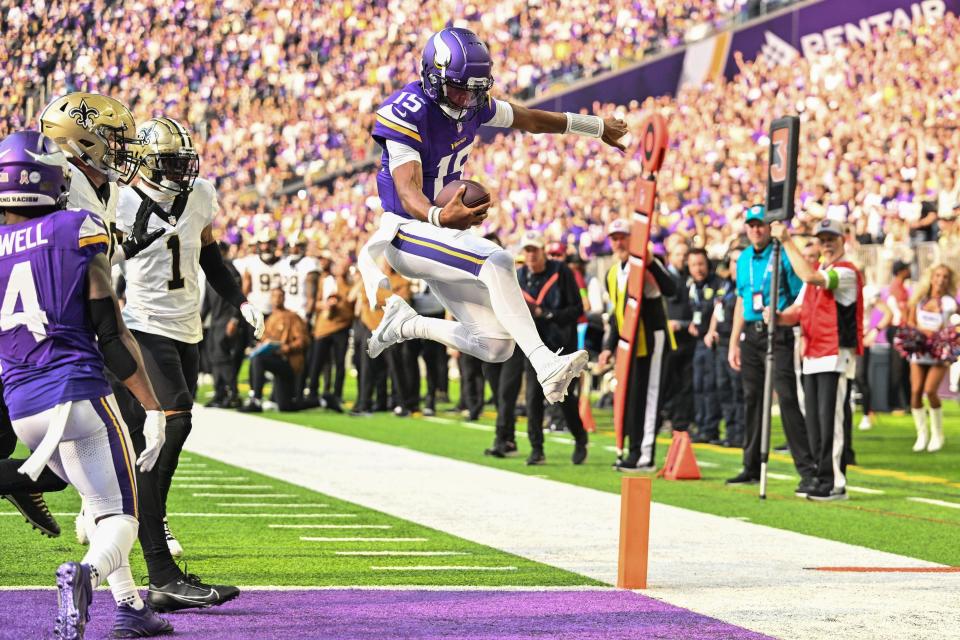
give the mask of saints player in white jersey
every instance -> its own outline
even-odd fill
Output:
[[[183,553],[166,524],[166,499],[182,448],[192,426],[192,406],[197,384],[199,361],[198,343],[202,340],[200,269],[217,293],[238,308],[258,339],[263,331],[263,316],[244,296],[224,264],[212,233],[212,222],[219,207],[215,189],[211,182],[198,177],[199,157],[187,130],[171,118],[159,117],[144,122],[137,131],[140,142],[138,184],[121,189],[117,225],[120,232],[151,237],[159,231],[160,239],[123,262],[127,283],[124,319],[139,344],[144,357],[145,366],[167,416],[167,439],[157,464],[160,505],[165,538],[171,553]],[[183,595],[151,578],[149,603],[161,612],[183,608]],[[238,595],[236,588],[221,588],[217,605]],[[182,586],[189,587],[189,577]]]
[[[264,316],[268,316],[272,312],[271,291],[276,288],[282,288],[282,278],[278,268],[278,262],[276,232],[270,228],[264,227],[256,235],[257,251],[234,263],[242,277],[243,292],[252,305],[260,311]]]
[[[306,255],[307,239],[300,231],[289,236],[288,255],[277,263],[276,270],[281,278],[282,287],[285,293],[285,300],[284,307],[298,314],[301,318],[309,323],[318,284],[320,267],[318,261],[312,257]]]

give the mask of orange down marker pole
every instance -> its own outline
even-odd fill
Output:
[[[651,492],[651,477],[623,477],[621,488],[621,511],[618,574],[617,587],[627,589],[645,589],[647,585],[647,577]]]

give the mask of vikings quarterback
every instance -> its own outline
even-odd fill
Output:
[[[98,216],[84,209],[64,209],[71,183],[71,170],[66,157],[53,140],[37,132],[17,132],[0,142],[0,209],[5,215],[5,225],[0,228],[0,357],[5,398],[15,433],[33,452],[18,471],[36,480],[46,465],[79,490],[93,523],[88,530],[90,546],[81,563],[65,562],[57,571],[59,611],[54,635],[59,638],[83,638],[93,588],[109,579],[118,608],[114,632],[117,637],[141,637],[171,632],[172,628],[143,603],[131,574],[128,557],[138,532],[137,486],[134,465],[146,474],[156,463],[164,442],[164,415],[146,374],[136,343],[120,319],[106,255],[110,242],[106,225]],[[124,383],[145,411],[146,446],[136,459],[131,440],[104,372],[104,364]]]
[[[566,133],[596,138],[623,151],[620,139],[626,132],[626,124],[613,118],[535,110],[487,96],[493,84],[491,56],[485,44],[472,31],[462,28],[447,28],[431,36],[422,55],[420,78],[393,94],[379,107],[372,136],[383,148],[381,168],[376,181],[384,210],[379,229],[360,252],[359,264],[369,300],[376,300],[375,290],[386,281],[376,262],[383,255],[394,269],[408,278],[422,279],[458,321],[421,317],[398,296],[388,298],[384,318],[367,345],[371,357],[376,357],[393,343],[416,338],[431,339],[489,362],[505,362],[518,344],[534,367],[548,403],[559,402],[588,361],[585,350],[562,356],[552,353],[541,341],[519,287],[512,255],[495,244],[471,233],[468,228],[483,221],[486,205],[470,209],[462,203],[462,191],[443,207],[435,206],[433,201],[445,185],[460,178],[480,126],[508,128],[534,133]]]

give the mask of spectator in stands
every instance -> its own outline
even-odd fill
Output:
[[[953,359],[928,350],[912,356],[910,360],[911,408],[917,432],[917,439],[913,447],[914,452],[924,451],[937,452],[944,446],[943,413],[939,390],[940,385]],[[928,269],[910,299],[906,322],[907,326],[916,328],[930,341],[939,332],[950,329],[956,341],[957,287],[956,273],[949,267],[938,263]],[[929,436],[927,429],[927,417],[923,402],[925,395],[930,407]]]
[[[746,216],[747,236],[751,244],[739,255],[736,268],[738,294],[728,355],[730,367],[741,372],[744,394],[746,435],[741,473],[726,482],[731,485],[754,484],[759,481],[761,453],[761,431],[767,332],[774,331],[774,361],[773,386],[778,398],[781,419],[791,454],[800,477],[803,497],[816,476],[816,466],[810,451],[810,443],[797,397],[797,383],[794,362],[794,334],[792,328],[784,326],[768,327],[762,314],[771,304],[771,266],[773,249],[770,226],[765,219],[765,207],[757,204],[748,210]],[[778,311],[782,311],[795,301],[802,285],[785,253],[781,253]]]
[[[701,248],[694,248],[689,251],[687,258],[687,270],[690,276],[687,297],[692,313],[688,331],[689,335],[694,338],[693,377],[693,398],[697,433],[692,441],[700,443],[708,442],[716,444],[720,444],[719,425],[721,414],[716,375],[715,351],[712,344],[708,345],[703,338],[708,334],[718,295],[722,287],[722,282],[711,270],[710,263],[705,250]]]
[[[304,371],[305,353],[310,340],[305,323],[296,313],[284,308],[284,290],[278,287],[271,291],[272,312],[266,322],[262,339],[250,357],[250,384],[252,397],[239,411],[258,413],[263,411],[263,392],[267,372],[273,373],[273,397],[279,411],[293,411],[300,408],[297,396],[297,377]]]
[[[625,458],[618,458],[613,469],[627,473],[652,473],[656,471],[655,453],[658,418],[660,412],[662,368],[665,354],[677,348],[667,318],[664,296],[674,295],[675,280],[656,257],[651,258],[648,252],[648,266],[645,276],[633,358],[631,363],[624,409],[623,432],[628,445]],[[607,232],[615,259],[606,276],[607,291],[612,308],[603,350],[598,357],[598,367],[605,368],[616,353],[624,320],[627,292],[630,226],[626,220],[617,219],[609,225]]]
[[[813,268],[792,239],[785,224],[774,222],[770,233],[779,241],[792,267],[804,285],[794,303],[779,313],[775,323],[790,326],[799,323],[803,340],[803,380],[805,395],[805,423],[816,467],[815,476],[799,486],[796,493],[815,501],[846,500],[846,438],[849,437],[846,409],[849,405],[849,382],[856,365],[856,357],[863,352],[863,278],[855,266],[844,257],[844,226],[836,220],[825,218],[816,226],[815,231],[823,253],[823,265],[818,269]]]

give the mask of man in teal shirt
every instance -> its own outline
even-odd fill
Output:
[[[765,207],[757,204],[746,212],[746,231],[750,245],[741,254],[737,263],[737,300],[728,355],[730,366],[741,372],[744,393],[746,429],[742,472],[726,484],[754,484],[760,480],[761,432],[765,362],[768,329],[764,319],[764,310],[770,306],[773,246],[769,225],[765,220]],[[778,397],[781,418],[788,445],[801,480],[795,494],[799,497],[806,497],[806,492],[814,486],[815,469],[803,416],[799,408],[794,360],[794,333],[791,327],[774,327],[773,385]],[[779,273],[780,289],[777,310],[781,311],[793,303],[800,291],[802,282],[793,269],[785,253],[781,251]]]

